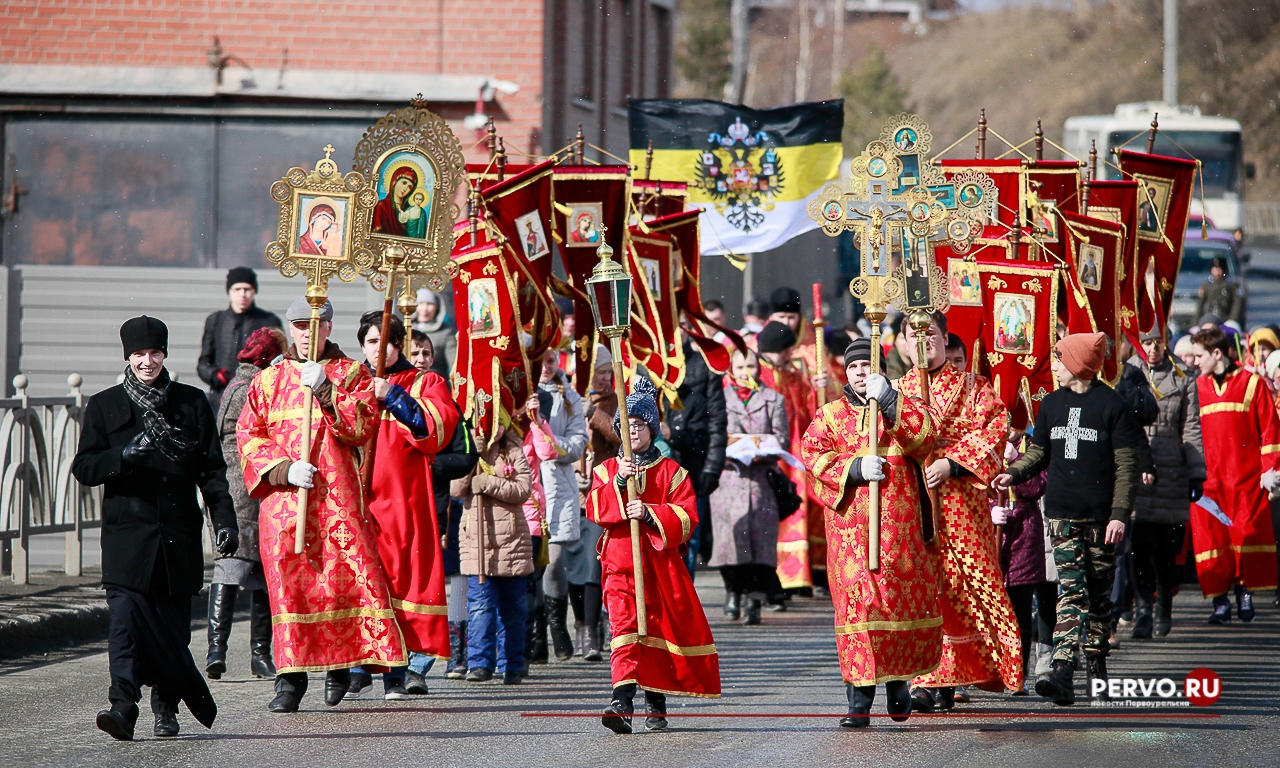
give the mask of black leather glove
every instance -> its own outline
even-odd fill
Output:
[[[233,554],[237,551],[239,542],[238,531],[231,528],[221,528],[216,531],[215,538],[215,548],[218,554],[225,557]]]
[[[1202,498],[1204,491],[1204,485],[1202,480],[1194,479],[1190,481],[1189,496],[1190,501],[1194,503]]]
[[[155,452],[156,448],[145,433],[138,433],[122,449],[121,459],[124,463],[134,465],[142,465]]]
[[[704,472],[701,475],[701,493],[697,495],[706,496],[710,496],[719,487],[720,481],[720,476],[718,473]]]

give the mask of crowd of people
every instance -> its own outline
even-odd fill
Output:
[[[560,306],[568,346],[543,357],[536,387],[516,417],[503,418],[491,440],[480,440],[449,392],[457,331],[439,297],[424,290],[410,322],[369,311],[354,329],[334,329],[332,305],[321,307],[318,336],[310,335],[311,306],[300,297],[281,318],[256,306],[257,275],[242,266],[227,274],[228,307],[206,322],[199,372],[207,392],[171,380],[165,367],[169,329],[146,315],[121,326],[126,379],[89,399],[73,473],[84,486],[104,486],[103,575],[110,612],[111,707],[98,714],[97,726],[118,740],[133,738],[142,688],[150,685],[155,736],[177,735],[179,700],[207,727],[217,712],[207,682],[228,673],[228,646],[237,595],[249,594],[250,673],[276,681],[270,712],[297,711],[312,672],[323,672],[326,706],[371,694],[377,674],[388,700],[428,694],[427,673],[442,659],[448,679],[519,685],[534,664],[609,662],[613,686],[601,723],[616,733],[632,733],[635,693],[644,690],[646,730],[666,729],[666,695],[717,696],[721,690],[717,650],[692,580],[699,567],[720,571],[726,620],[758,626],[799,596],[830,600],[849,707],[843,727],[866,727],[877,685],[884,684],[891,716],[951,709],[976,689],[1027,696],[1029,688],[1059,704],[1072,704],[1077,663],[1103,679],[1111,647],[1172,632],[1171,599],[1194,568],[1216,624],[1254,619],[1253,592],[1274,589],[1278,570],[1269,495],[1280,487],[1280,424],[1272,395],[1280,379],[1280,331],[1263,327],[1247,337],[1209,318],[1169,349],[1158,331],[1141,336],[1141,351],[1098,334],[1059,334],[1052,364],[1057,385],[1026,430],[1016,429],[989,381],[970,370],[967,347],[936,313],[926,330],[890,319],[883,348],[873,348],[865,322],[823,331],[803,317],[799,292],[784,287],[745,306],[740,346],[722,330],[699,328],[726,346],[731,367],[720,374],[686,338],[684,378],[673,397],[655,391],[641,366],[629,377],[623,425],[611,353],[600,345],[591,381],[575,388],[572,303]],[[209,597],[208,652],[202,669],[190,655],[190,598],[202,589],[204,527],[216,552]],[[1098,375],[1108,355],[1124,361],[1114,386]],[[362,362],[342,352],[334,332],[351,333]],[[709,320],[725,326],[723,305],[706,301]]]

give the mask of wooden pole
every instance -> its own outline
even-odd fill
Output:
[[[1037,118],[1037,126],[1035,134],[1035,155],[1037,162],[1043,161],[1044,137],[1044,133],[1042,127],[1042,120]]]
[[[923,311],[915,311],[908,318],[908,323],[915,333],[917,345],[917,360],[916,369],[919,380],[920,398],[927,408],[931,402],[931,391],[929,379],[927,336],[932,323],[932,315]],[[934,537],[941,536],[941,519],[937,489],[928,489],[927,493],[931,506],[931,517],[933,525]],[[933,462],[932,451],[925,461],[925,467]]]
[[[505,143],[503,137],[498,137],[497,142],[497,149],[495,159],[495,164],[498,182],[504,181],[505,176],[505,168],[507,160],[505,149]]]
[[[388,272],[381,323],[379,347],[375,370],[375,378],[385,377],[391,318],[395,295],[395,265],[392,265]],[[362,485],[366,492],[371,491],[378,431],[381,427],[381,409],[380,407],[372,438],[367,444],[365,457],[361,467]],[[388,251],[399,246],[388,246]]]
[[[585,137],[582,128],[582,124],[578,124],[577,131],[574,141],[574,146],[575,164],[580,165],[584,164],[585,160]]]
[[[1153,118],[1150,124],[1150,128],[1148,133],[1147,146],[1147,153],[1152,154],[1154,149],[1154,145],[1159,126],[1158,125],[1158,113],[1154,113]]]
[[[823,317],[822,308],[822,283],[814,283],[812,287],[813,299],[813,326],[815,334],[815,368],[814,375],[828,375],[828,368],[826,356],[824,328],[827,324]],[[827,388],[824,386],[816,390],[818,408],[824,407],[827,402]]]
[[[328,298],[324,289],[318,286],[308,287],[306,298],[311,306],[309,329],[307,358],[311,363],[318,360],[317,339],[319,334],[320,310]],[[304,387],[302,444],[299,461],[310,463],[313,440],[312,429],[312,411],[314,404],[314,391],[309,387]],[[295,531],[294,554],[299,555],[305,553],[306,523],[310,488],[298,487],[298,506],[295,518]]]
[[[645,159],[644,180],[651,180],[651,175],[654,153],[652,140],[650,138],[646,152]]]
[[[1096,177],[1097,167],[1097,155],[1096,140],[1091,140],[1091,145],[1089,153],[1089,158],[1086,168],[1085,182],[1082,186],[1082,192],[1081,209],[1084,214],[1088,216],[1088,209],[1089,199],[1091,195],[1091,184]]]
[[[872,479],[869,484],[867,564],[870,571],[878,571],[880,567],[881,545],[881,505],[880,482]],[[866,304],[864,312],[864,316],[871,325],[871,374],[880,374],[881,340],[880,326],[888,312],[883,304]],[[879,402],[873,399],[868,399],[868,424],[869,450],[868,455],[879,456]]]
[[[633,454],[629,434],[629,427],[620,340],[620,335],[610,334],[610,342],[613,359],[615,393],[618,400],[619,423],[624,457],[629,461],[633,461]],[[647,636],[647,626],[643,564],[640,535],[640,521],[633,519],[630,522],[631,543],[636,603],[637,633],[642,638]],[[627,482],[627,502],[638,500],[634,474]]]

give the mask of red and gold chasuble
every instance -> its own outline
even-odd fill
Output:
[[[640,469],[637,478],[639,497],[650,509],[657,527],[641,523],[647,637],[638,637],[630,522],[623,514],[625,492],[616,482],[618,460],[612,457],[595,468],[586,508],[586,517],[606,529],[597,546],[602,565],[603,591],[612,635],[610,660],[613,686],[633,683],[646,690],[670,694],[717,698],[721,692],[718,657],[708,621],[681,554],[698,520],[695,493],[684,469],[666,457]]]
[[[440,375],[407,366],[387,376],[388,381],[405,389],[423,411],[428,433],[424,439],[416,439],[408,429],[383,408],[377,432],[372,485],[367,507],[374,520],[379,553],[391,595],[391,602],[408,650],[442,658],[449,657],[449,646],[444,569],[430,468],[436,453],[448,445],[459,417],[447,383]]]
[[[844,681],[860,687],[892,680],[909,680],[935,670],[942,653],[941,574],[937,546],[924,544],[920,495],[923,479],[919,467],[934,447],[933,427],[927,409],[919,400],[898,396],[896,421],[891,427],[881,420],[878,454],[887,458],[886,480],[881,482],[881,565],[877,572],[867,570],[867,536],[870,495],[868,485],[848,486],[849,465],[857,458],[869,455],[869,429],[867,409],[842,398],[825,406],[803,436],[802,453],[804,464],[818,480],[814,487],[825,509],[829,585],[834,606],[838,656]]]
[[[814,495],[810,474],[780,462],[779,467],[795,485],[801,501],[800,508],[779,523],[777,550],[778,561],[777,572],[781,585],[785,590],[813,586],[812,568],[825,568],[825,538],[820,539],[822,546],[819,551],[814,551],[811,533],[810,517],[815,518],[817,526],[821,527],[820,503]],[[816,401],[810,380],[800,371],[793,367],[777,368],[761,356],[760,361],[761,383],[783,395],[789,425],[791,446],[799,445],[813,417]]]
[[[406,662],[405,642],[398,627],[378,552],[376,535],[365,513],[354,449],[371,438],[378,412],[371,377],[362,365],[342,356],[322,361],[332,388],[332,412],[314,401],[311,463],[318,467],[308,499],[304,556],[294,554],[298,489],[272,487],[266,475],[275,466],[298,458],[301,452],[304,388],[300,380],[301,362],[287,359],[264,370],[252,381],[236,431],[246,485],[251,496],[260,499],[259,542],[272,612],[274,659],[279,672],[324,671],[367,665],[378,667],[403,666]]]
[[[1201,418],[1204,454],[1208,471],[1203,494],[1214,501],[1233,523],[1228,527],[1198,504],[1191,504],[1191,519],[1196,565],[1203,596],[1221,596],[1239,582],[1251,590],[1268,590],[1276,587],[1276,545],[1267,492],[1259,486],[1263,471],[1280,469],[1280,424],[1271,395],[1262,378],[1238,368],[1226,376],[1221,386],[1210,376],[1200,376],[1197,381]]]
[[[934,422],[936,439],[934,457],[952,459],[966,471],[961,476],[948,478],[937,490],[941,521],[940,542],[945,586],[941,603],[943,619],[943,655],[937,670],[918,679],[916,685],[938,687],[973,685],[989,691],[1018,690],[1022,688],[1023,672],[1018,626],[1004,583],[995,531],[991,522],[987,489],[992,479],[1003,470],[1002,452],[1007,438],[1009,416],[986,378],[958,371],[948,363],[930,377],[930,413]],[[920,397],[920,378],[914,369],[897,382],[903,395]]]

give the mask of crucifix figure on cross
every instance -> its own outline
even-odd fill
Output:
[[[1071,407],[1068,412],[1068,422],[1066,427],[1058,426],[1053,427],[1050,431],[1050,440],[1065,440],[1063,459],[1077,459],[1080,441],[1098,442],[1098,430],[1080,427],[1082,409],[1078,407]]]
[[[862,274],[868,276],[888,276],[891,267],[892,239],[892,228],[903,229],[909,222],[907,206],[903,203],[892,200],[887,196],[888,184],[885,180],[874,179],[867,182],[867,194],[863,199],[846,199],[846,219],[856,224],[861,231]]]

